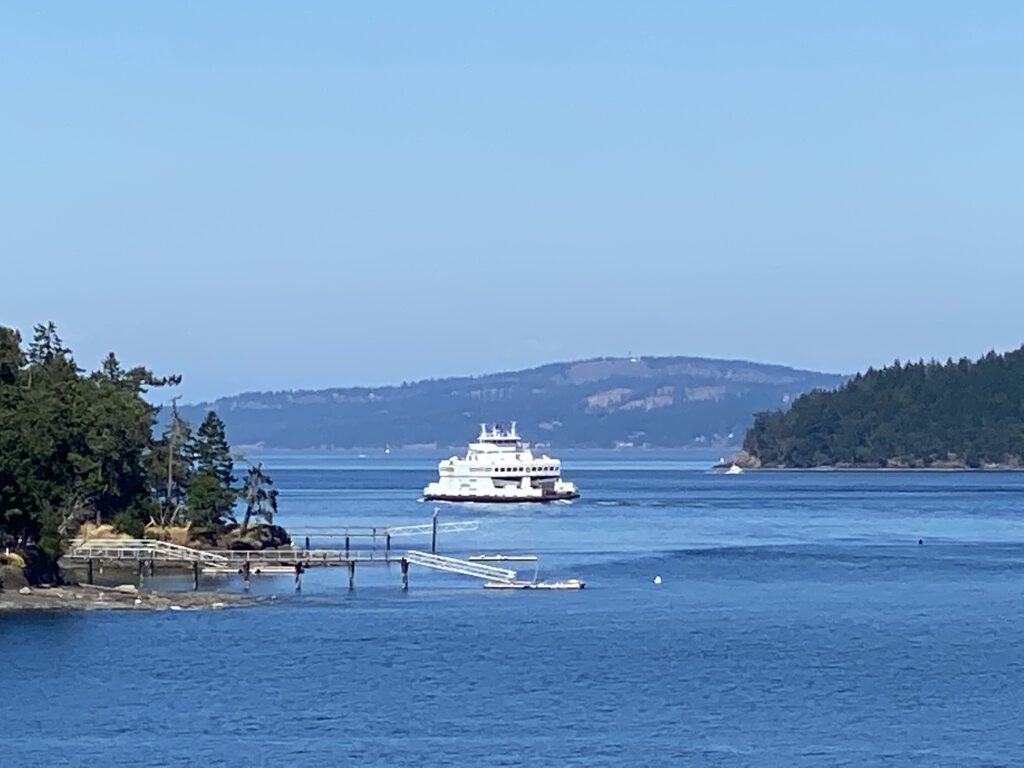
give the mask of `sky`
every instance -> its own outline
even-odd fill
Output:
[[[601,355],[674,354],[747,359],[843,373],[904,359],[972,356],[1020,347],[1024,243],[1024,4],[1007,2],[442,2],[137,2],[47,3],[13,0],[0,5],[0,322],[30,335],[32,324],[53,319],[81,365],[92,368],[112,349],[125,362],[185,376],[178,392],[187,402],[245,391],[377,384],[496,371]]]

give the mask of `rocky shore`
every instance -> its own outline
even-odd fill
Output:
[[[256,598],[247,594],[196,591],[162,592],[137,587],[131,583],[141,573],[136,562],[100,562],[99,574],[106,573],[107,586],[85,584],[85,563],[63,558],[55,559],[33,548],[13,553],[5,547],[0,552],[0,613],[18,611],[143,610],[223,609],[230,606],[264,604],[268,598]],[[147,530],[147,537],[197,549],[258,550],[286,547],[291,541],[286,530],[276,525],[252,525],[243,537],[237,526],[233,525],[218,531],[194,531],[188,526]],[[97,526],[87,522],[75,522],[74,531],[77,538],[130,539],[129,535],[118,532],[108,525]],[[159,570],[191,573],[191,563],[162,563]],[[123,581],[119,586],[108,586]]]
[[[888,470],[935,470],[990,471],[1018,471],[1024,469],[1020,462],[1000,463],[986,463],[979,466],[972,466],[962,459],[952,459],[927,461],[897,457],[887,459],[884,466],[874,463],[859,464],[842,462],[817,464],[812,466],[789,466],[784,464],[764,463],[760,459],[741,449],[727,460],[722,460],[714,465],[711,469],[727,469],[734,464],[744,470],[750,469],[845,470],[863,470],[867,471]]]
[[[133,585],[106,587],[82,585],[67,585],[63,586],[24,586],[17,590],[0,590],[0,612],[43,611],[136,610],[164,610],[217,609],[267,602],[251,596],[232,593],[208,592],[160,592],[138,588]]]

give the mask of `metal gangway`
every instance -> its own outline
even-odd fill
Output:
[[[387,535],[394,537],[405,537],[431,534],[435,528],[432,524],[413,525],[390,527],[385,530]],[[477,531],[479,525],[479,521],[455,521],[451,522],[440,522],[436,524],[436,532],[441,533]]]
[[[408,550],[404,556],[408,563],[437,570],[480,578],[492,582],[513,583],[516,579],[517,573],[513,570],[494,567],[475,562],[414,550]]]
[[[231,562],[225,554],[195,549],[158,540],[142,539],[94,539],[84,540],[76,539],[71,542],[71,550],[64,556],[75,559],[110,561],[151,561],[189,563],[198,563],[211,566],[228,566]]]
[[[313,538],[390,538],[420,536],[430,535],[435,532],[434,523],[386,527],[356,527],[336,528],[320,526],[304,527],[289,531],[292,538],[296,540],[306,537]],[[436,524],[436,533],[449,533],[473,531],[479,529],[479,521],[466,521],[440,522]]]

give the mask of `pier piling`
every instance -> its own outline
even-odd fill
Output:
[[[350,591],[354,590],[355,566],[355,560],[351,560],[347,562],[348,572],[348,587]]]
[[[243,563],[242,569],[243,581],[243,585],[244,591],[248,592],[250,587],[250,574],[251,566],[248,560]]]
[[[295,563],[295,591],[297,592],[301,591],[302,574],[304,570],[304,565],[300,562]]]
[[[87,565],[87,584],[92,585],[94,581],[94,562],[92,558],[89,557]]]
[[[199,591],[200,564],[198,561],[192,562],[193,574],[193,587],[194,591]]]
[[[402,587],[403,591],[408,591],[408,580],[409,562],[404,556],[401,561]]]

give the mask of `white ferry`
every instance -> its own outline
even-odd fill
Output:
[[[470,443],[465,458],[451,457],[438,464],[439,479],[423,488],[423,496],[425,500],[484,502],[544,502],[563,499],[573,499],[579,496],[575,484],[561,479],[561,462],[546,455],[535,456],[516,433],[516,425],[513,421],[509,427],[481,425],[481,431],[475,442]]]

